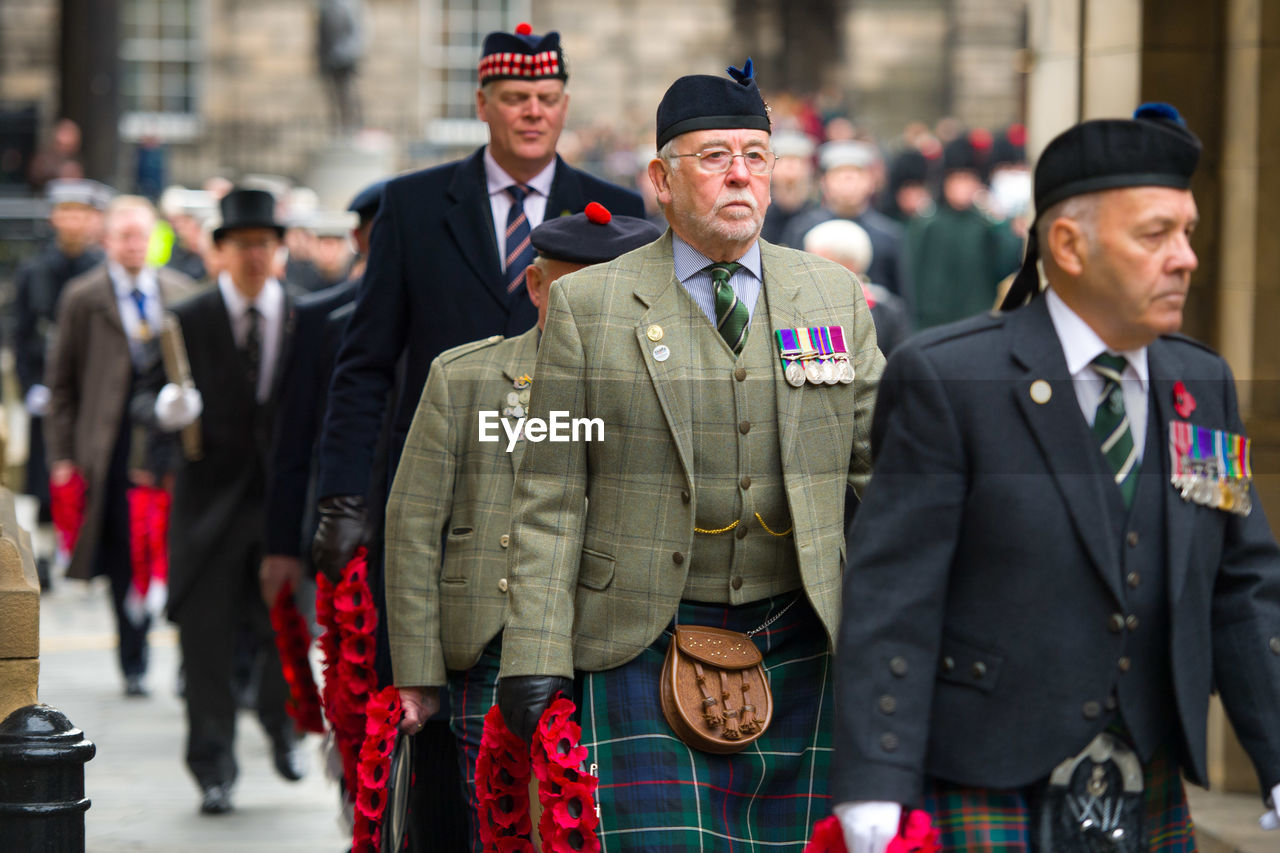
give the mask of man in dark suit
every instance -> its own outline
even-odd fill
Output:
[[[293,344],[284,365],[268,477],[265,518],[266,551],[260,572],[264,599],[269,607],[286,580],[298,587],[306,560],[304,547],[309,545],[315,529],[314,504],[316,439],[322,426],[329,384],[341,336],[332,334],[331,314],[354,301],[368,255],[370,230],[379,207],[384,181],[376,182],[358,193],[347,209],[360,219],[350,235],[358,255],[348,280],[300,299],[297,305]]]
[[[279,389],[279,370],[291,345],[293,298],[269,272],[284,229],[274,218],[274,199],[266,191],[234,189],[221,201],[222,225],[213,233],[224,267],[215,287],[173,308],[186,344],[194,390],[167,383],[155,396],[154,413],[159,426],[175,431],[200,418],[202,458],[186,460],[177,473],[171,519],[170,618],[177,622],[185,668],[188,729],[187,764],[202,790],[201,812],[215,815],[231,810],[230,790],[238,774],[233,752],[236,704],[232,688],[232,666],[241,626],[246,626],[258,637],[258,716],[272,742],[274,766],[281,776],[294,782],[306,772],[296,731],[285,710],[287,691],[257,577],[263,548],[263,509],[268,455]]]
[[[147,251],[156,216],[150,202],[138,196],[120,196],[109,205],[103,226],[108,261],[70,282],[58,306],[58,333],[53,342],[45,381],[51,394],[44,425],[52,483],[63,484],[79,472],[87,486],[86,514],[69,563],[68,576],[85,580],[99,574],[109,577],[119,640],[119,659],[127,696],[145,696],[144,678],[147,666],[148,610],[129,596],[133,583],[129,488],[137,486],[164,486],[174,462],[171,442],[154,440],[154,433],[135,425],[128,408],[137,378],[147,376],[160,360],[159,335],[165,307],[195,293],[197,284],[177,270],[146,265]]]
[[[534,255],[527,233],[545,219],[581,211],[594,199],[617,214],[644,216],[640,196],[569,167],[554,154],[570,100],[565,88],[567,72],[557,32],[538,37],[523,23],[515,34],[496,32],[485,37],[476,98],[478,116],[489,125],[490,143],[463,160],[396,178],[388,183],[373,233],[368,266],[333,379],[320,454],[320,524],[315,543],[316,567],[335,578],[365,533],[365,499],[374,445],[399,358],[406,353],[405,372],[391,433],[389,469],[393,471],[423,388],[430,363],[443,350],[495,334],[516,335],[534,326],[537,313],[525,294],[523,273]]]
[[[1189,186],[1201,145],[1170,106],[1145,105],[1129,120],[1095,120],[1072,127],[1048,144],[1035,170],[1037,222],[1026,263],[1004,307],[1027,306],[930,330],[899,347],[883,377],[873,428],[874,471],[850,539],[838,660],[833,800],[852,853],[880,853],[897,830],[901,807],[923,805],[939,829],[943,849],[1135,850],[1192,851],[1196,845],[1180,776],[1205,784],[1207,704],[1215,686],[1275,808],[1280,792],[1280,556],[1251,482],[1247,443],[1229,367],[1207,347],[1176,334],[1196,257],[1189,242],[1198,217]],[[1038,294],[1037,258],[1042,260],[1048,291]]]

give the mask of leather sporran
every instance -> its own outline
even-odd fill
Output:
[[[1149,849],[1144,824],[1144,774],[1140,759],[1121,739],[1106,731],[1096,736],[1082,752],[1058,765],[1052,773],[1039,803],[1036,816],[1038,849],[1060,853],[1143,853]]]
[[[664,716],[675,734],[687,745],[705,752],[723,754],[738,752],[759,738],[767,728],[772,718],[772,698],[760,651],[750,637],[741,633],[712,627],[694,626],[676,626],[662,669],[660,698]]]

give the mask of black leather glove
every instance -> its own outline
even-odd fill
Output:
[[[508,728],[517,736],[527,743],[531,743],[541,717],[558,692],[563,692],[567,697],[572,691],[572,680],[557,676],[533,675],[505,677],[499,680],[497,693],[499,709]]]
[[[343,570],[354,554],[358,546],[366,541],[366,530],[367,516],[363,495],[329,497],[320,500],[318,505],[319,523],[312,544],[312,561],[318,572],[322,572],[334,583],[338,582]]]

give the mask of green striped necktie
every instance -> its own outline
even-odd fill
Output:
[[[729,282],[733,274],[743,267],[737,263],[730,262],[712,264],[709,268],[713,283],[716,327],[736,356],[741,353],[747,333],[749,315],[747,306],[739,300]]]
[[[1121,386],[1121,376],[1126,363],[1123,357],[1103,353],[1093,360],[1091,367],[1105,382],[1093,425],[1093,432],[1100,444],[1100,448],[1114,476],[1115,482],[1121,493],[1126,509],[1131,507],[1137,487],[1137,476],[1140,465]]]

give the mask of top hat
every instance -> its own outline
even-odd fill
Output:
[[[212,237],[215,243],[220,242],[230,231],[257,228],[273,229],[281,239],[285,231],[285,226],[275,219],[275,197],[265,190],[247,189],[236,187],[220,200],[221,225],[213,231]]]

